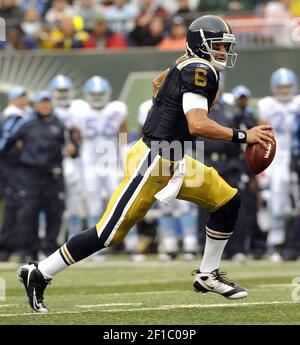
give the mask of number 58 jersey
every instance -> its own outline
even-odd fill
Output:
[[[153,105],[149,111],[143,130],[144,136],[144,142],[148,145],[153,141],[158,141],[162,140],[170,142],[179,140],[182,144],[185,141],[190,141],[194,139],[189,132],[187,121],[183,109],[183,93],[193,93],[201,95],[207,99],[207,110],[211,109],[215,100],[219,85],[219,77],[218,73],[212,65],[207,61],[200,58],[184,55],[175,62],[170,68],[163,82],[153,100]]]
[[[101,155],[99,148],[104,145],[104,141],[109,142],[114,144],[117,152],[118,144],[118,136],[120,128],[125,121],[127,117],[128,112],[126,104],[120,101],[114,101],[108,104],[103,108],[99,110],[91,108],[91,107],[87,102],[81,101],[80,104],[81,110],[78,109],[79,116],[76,119],[76,124],[80,131],[82,140],[81,151],[81,158],[84,164],[94,164],[98,161],[99,155]],[[118,158],[116,157],[111,157],[111,160]]]

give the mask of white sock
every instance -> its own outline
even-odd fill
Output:
[[[226,243],[227,245],[228,239],[224,240],[219,240],[211,239],[210,237],[206,236],[206,242],[203,256],[202,261],[200,268],[200,272],[209,272],[209,273],[219,268],[221,260],[221,257],[223,253]]]
[[[66,268],[69,267],[64,261],[61,256],[59,252],[59,250],[58,250],[52,254],[48,257],[40,262],[39,261],[38,267],[39,271],[43,274],[44,278],[48,279],[52,279],[54,275]]]

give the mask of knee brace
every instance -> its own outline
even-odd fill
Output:
[[[223,206],[216,211],[211,214],[208,220],[207,225],[207,235],[214,238],[219,236],[224,237],[224,236],[228,238],[233,233],[235,225],[237,220],[239,210],[241,203],[241,199],[238,191],[234,197],[230,200]],[[218,238],[220,239],[224,239],[226,238]],[[215,236],[212,235],[215,233]]]

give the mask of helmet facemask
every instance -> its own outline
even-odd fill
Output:
[[[212,37],[206,37],[203,28],[199,30],[202,44],[195,49],[190,48],[187,41],[186,45],[187,53],[194,56],[198,56],[202,58],[205,58],[211,61],[215,68],[219,71],[223,70],[225,67],[232,68],[234,67],[237,58],[237,54],[234,50],[236,43],[235,36],[232,34],[224,33],[220,33],[220,36],[216,36],[216,34],[212,34]],[[221,52],[213,49],[214,45],[218,43],[228,43],[228,49],[226,53]],[[213,54],[224,54],[224,61],[220,61],[215,58]],[[208,36],[211,33],[207,33]]]
[[[272,87],[272,92],[275,97],[279,102],[284,103],[290,102],[296,94],[297,90],[297,88],[295,85],[289,84],[282,84],[284,85],[279,85]]]
[[[200,34],[203,41],[202,47],[200,47],[200,51],[209,55],[212,63],[216,68],[216,69],[220,71],[227,67],[229,68],[233,68],[236,62],[237,57],[237,53],[233,51],[236,44],[235,36],[233,34],[223,33],[223,37],[216,37],[206,38],[204,33],[202,29],[200,29]],[[214,45],[218,43],[228,43],[228,49],[226,53],[221,52],[213,49]],[[224,54],[224,61],[220,61],[214,58],[214,54]]]
[[[52,92],[54,104],[57,107],[67,108],[70,106],[72,98],[72,90],[68,89],[56,89],[52,91]]]
[[[111,97],[111,93],[109,92],[88,92],[85,97],[87,102],[91,105],[92,108],[97,109],[101,109],[105,107],[110,101]]]

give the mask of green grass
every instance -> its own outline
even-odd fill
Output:
[[[292,301],[292,291],[297,287],[291,283],[294,277],[300,276],[299,262],[291,263],[271,263],[267,261],[249,261],[244,265],[233,264],[225,261],[221,269],[228,272],[231,279],[249,289],[249,297],[243,300],[231,301],[213,293],[199,294],[193,292],[191,271],[197,267],[198,261],[187,263],[179,260],[169,263],[160,263],[153,257],[149,257],[145,263],[132,263],[126,256],[110,256],[107,262],[97,263],[88,262],[76,265],[59,274],[46,291],[46,303],[50,311],[47,315],[33,314],[26,304],[23,287],[16,279],[16,264],[0,265],[0,276],[6,281],[6,300],[0,302],[0,324],[99,324],[104,325],[121,324],[125,325],[136,324],[157,324],[162,325],[180,324],[184,325],[227,324],[300,324],[300,304]]]

